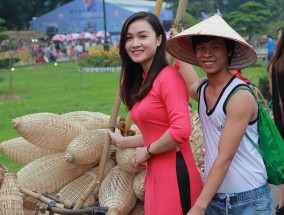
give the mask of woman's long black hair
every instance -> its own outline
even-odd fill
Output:
[[[122,61],[122,68],[120,78],[120,96],[122,100],[126,106],[128,110],[131,110],[133,106],[137,101],[141,101],[149,92],[152,87],[154,81],[157,76],[162,69],[168,65],[166,58],[166,54],[165,47],[166,38],[165,31],[159,19],[154,14],[147,12],[137,12],[129,17],[125,22],[122,28],[120,41],[119,46],[119,51]],[[142,86],[143,79],[142,77],[143,69],[140,63],[135,63],[128,55],[125,48],[126,41],[127,37],[128,29],[131,24],[138,20],[144,20],[148,22],[152,27],[155,32],[157,37],[162,36],[162,40],[161,44],[157,48],[156,52],[146,79]]]
[[[278,33],[280,30],[282,34],[279,40],[277,43],[274,55],[273,56],[267,67],[267,71],[269,69],[270,65],[273,65],[275,71],[279,73],[278,76],[279,74],[284,72],[284,27],[282,27],[278,29]]]

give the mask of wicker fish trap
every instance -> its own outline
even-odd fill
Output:
[[[68,146],[65,152],[65,158],[68,162],[73,163],[79,164],[81,165],[93,163],[98,164],[100,160],[104,144],[105,144],[107,136],[108,135],[106,129],[95,129],[97,130],[92,130],[84,132],[75,137]]]
[[[5,141],[0,144],[0,148],[4,154],[5,154],[9,157],[14,161],[22,165],[25,165],[41,157],[48,155],[55,154],[61,152],[63,152],[63,150],[48,149],[36,146],[37,145],[32,144],[26,140],[22,137],[18,137],[7,141]]]
[[[0,191],[0,214],[7,215],[24,215],[23,206],[23,200],[22,195],[20,191],[16,174],[10,173],[5,173],[4,176]]]
[[[102,181],[101,185],[99,189],[99,202],[101,206],[108,207],[108,214],[127,215],[134,208],[137,199],[135,195],[132,187],[133,181],[135,176],[134,173],[129,173],[122,170],[117,166],[110,170],[110,171],[103,181]]]
[[[40,158],[28,164],[18,171],[17,175],[20,186],[27,189],[34,190],[38,192],[44,192],[53,193],[59,190],[64,186],[83,174],[94,166],[93,164],[83,165],[79,165],[70,163],[65,160],[63,152],[58,154],[50,155]]]
[[[8,171],[6,167],[2,164],[0,164],[0,188],[2,183],[2,182],[4,178],[5,173],[9,172]]]
[[[17,195],[21,194],[18,183],[18,180],[16,174],[7,172],[7,173],[4,174],[4,178],[1,187],[0,192],[0,196],[3,195],[7,194],[8,195]]]
[[[82,196],[89,186],[97,177],[99,169],[99,166],[97,166],[88,171],[81,176],[71,182],[62,188],[58,193],[59,198],[65,202],[76,203]],[[98,203],[97,200],[94,195],[91,195],[86,201],[84,205],[86,206],[90,206],[94,205]],[[109,170],[113,168],[115,164],[113,160],[109,159],[106,164],[105,171],[105,176],[109,171]]]
[[[0,196],[0,214],[7,215],[24,215],[23,202],[23,201],[21,196],[11,195],[2,195],[4,196]]]
[[[129,215],[144,215],[144,202],[140,200],[139,199],[136,203],[135,207],[133,209]]]
[[[145,193],[144,184],[146,174],[146,170],[144,170],[140,172],[135,176],[133,183],[133,190],[137,198],[141,200],[142,201],[144,201],[144,197]]]
[[[205,152],[203,134],[200,121],[199,116],[198,114],[195,114],[192,118],[191,122],[192,126],[192,132],[190,138],[190,142],[192,150],[192,151],[196,164],[201,175],[203,178],[204,170],[204,156]]]
[[[134,173],[140,172],[143,169],[145,169],[145,166],[137,167],[135,167],[135,157],[134,159],[135,148],[129,148],[119,149],[118,147],[116,154],[116,158],[118,166],[123,170],[127,172]]]
[[[109,150],[109,156],[117,165],[116,157],[117,147],[111,144]]]
[[[105,114],[99,112],[83,111],[75,111],[71,112],[62,114],[66,119],[81,123],[79,124],[82,124],[91,120],[97,116],[105,116]]]
[[[65,150],[72,139],[74,139],[77,135],[86,130],[81,124],[65,119],[63,116],[51,113],[43,112],[45,113],[38,113],[26,115],[16,118],[12,120],[12,124],[16,131],[24,138],[31,143],[37,146],[50,149],[59,150]]]
[[[88,130],[93,130],[97,129],[108,128],[109,126],[110,117],[109,115],[98,112],[94,112],[96,113],[88,120],[81,124]]]
[[[139,129],[136,124],[132,124],[130,128],[131,130],[135,131],[136,134],[141,134],[140,130]]]
[[[24,210],[32,212],[32,210],[34,215],[35,213],[35,212],[37,209],[36,202],[37,204],[38,200],[30,196],[26,195],[24,195],[23,198],[23,204]]]
[[[24,215],[50,215],[50,213],[51,212],[47,211],[44,213],[40,211],[36,210],[31,210],[24,208]],[[60,215],[62,214],[54,213],[51,215]]]
[[[83,125],[87,130],[104,129],[109,127],[110,116],[106,114],[99,112],[78,111],[73,111],[75,112],[71,112],[63,114],[61,115],[63,116],[70,120],[77,122]]]

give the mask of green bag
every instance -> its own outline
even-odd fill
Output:
[[[252,90],[245,87],[241,87],[234,90],[227,101],[224,107],[226,107],[229,100],[233,94],[240,90],[246,90],[252,93],[258,103],[259,110],[258,111],[258,122],[259,140],[259,144],[257,144],[251,139],[246,132],[245,135],[259,152],[262,155],[266,169],[268,177],[268,183],[276,185],[284,184],[284,143],[283,139],[274,123],[265,109],[261,106]]]

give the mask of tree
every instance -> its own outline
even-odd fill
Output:
[[[14,40],[10,39],[8,35],[3,32],[7,29],[4,27],[5,21],[2,19],[0,19],[0,52],[8,52],[9,56],[9,58],[3,59],[0,60],[0,69],[5,69],[9,68],[10,69],[9,74],[9,94],[11,99],[13,96],[13,80],[12,67],[15,63],[19,61],[19,59],[14,57],[17,49],[18,49],[19,45],[19,40]],[[1,77],[0,76],[0,81],[2,81]]]
[[[4,20],[0,18],[0,45],[2,42],[3,40],[8,39],[8,35],[6,33],[5,35],[6,28],[4,27],[5,21]],[[0,52],[1,50],[1,45],[0,46]]]
[[[268,9],[271,14],[271,16],[270,21],[275,22],[283,21],[284,17],[284,12],[283,14],[284,8],[284,1],[282,0],[266,0],[267,6]]]
[[[6,22],[7,29],[12,30],[25,30],[29,28],[29,21],[31,21],[33,17],[38,16],[40,16],[66,3],[68,3],[72,1],[73,0],[31,0],[27,1],[19,0],[0,0],[0,10],[1,18],[7,21]]]
[[[239,6],[239,11],[234,11],[224,15],[224,17],[232,27],[244,37],[248,37],[249,38],[254,35],[259,33],[263,34],[264,33],[267,26],[268,19],[269,19],[271,15],[264,5],[261,4],[256,2],[250,1],[249,1]]]
[[[188,13],[193,17],[196,19],[200,19],[202,18],[202,14],[209,14],[213,12],[215,10],[216,13],[216,10],[212,7],[212,4],[208,3],[208,0],[189,0],[188,3],[186,11]],[[171,4],[170,8],[169,9],[173,10],[174,14],[176,14],[178,6],[179,1],[175,0],[169,0],[165,2],[167,2]]]

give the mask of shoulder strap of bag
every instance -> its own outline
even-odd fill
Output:
[[[247,133],[246,131],[245,134],[245,135],[249,140],[252,144],[257,150],[266,162],[270,165],[274,167],[275,166],[274,164],[266,154],[260,149],[259,145],[255,143]],[[246,87],[238,87],[240,88],[236,88],[231,94],[227,100],[225,104],[225,109],[227,105],[227,104],[230,99],[237,91],[242,90],[246,90],[250,92],[254,97],[258,104],[259,113],[261,111],[265,111],[259,103],[255,95],[252,90]],[[259,116],[261,115],[259,114],[258,114]]]

